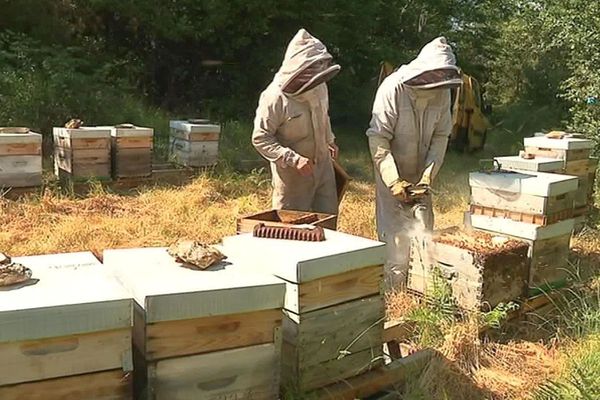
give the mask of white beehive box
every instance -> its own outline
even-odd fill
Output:
[[[53,127],[55,173],[59,177],[64,177],[75,180],[92,178],[102,180],[108,180],[111,176],[111,132],[110,127],[83,127],[76,129],[70,129],[62,127]]]
[[[224,238],[223,250],[237,264],[248,270],[273,274],[286,282],[285,316],[283,324],[283,353],[282,378],[285,384],[297,386],[300,390],[311,390],[350,377],[367,368],[377,366],[378,356],[382,356],[382,341],[384,305],[381,289],[386,246],[382,243],[330,230],[325,230],[326,240],[321,242],[308,242],[258,238],[245,234]],[[340,351],[345,349],[351,354],[340,358]]]
[[[219,138],[221,130],[219,125],[207,123],[200,124],[181,120],[174,120],[170,122],[170,153],[172,158],[181,165],[192,167],[199,167],[212,166],[217,163],[218,157]]]
[[[154,130],[151,128],[139,127],[135,126],[131,128],[111,127],[111,143],[112,165],[113,178],[124,178],[147,177],[152,174],[152,162],[153,140]]]
[[[285,286],[281,281],[267,274],[244,273],[230,263],[224,262],[206,271],[197,271],[182,267],[162,248],[108,250],[104,252],[104,264],[131,293],[136,302],[134,345],[140,357],[136,362],[135,386],[142,390],[147,390],[151,399],[198,398],[207,399],[236,398],[248,393],[258,399],[276,398],[278,393],[280,344],[278,342]]]
[[[29,132],[23,133],[7,131],[3,130],[0,134],[0,187],[33,187],[42,185],[42,137],[39,133]]]
[[[3,361],[0,365],[0,399],[38,398],[39,394],[28,398],[26,393],[47,389],[46,398],[58,398],[58,393],[66,396],[69,392],[64,385],[80,389],[79,398],[118,399],[131,399],[130,386],[124,376],[132,367],[132,298],[115,279],[107,275],[99,261],[89,252],[25,257],[18,257],[13,260],[32,269],[32,281],[15,286],[2,288],[0,292],[0,357]],[[97,380],[100,375],[106,379],[101,389]],[[55,385],[51,382],[63,379],[64,383]],[[86,389],[81,389],[82,382],[86,382]]]
[[[593,145],[592,141],[588,139],[568,137],[560,139],[549,138],[544,136],[536,136],[532,137],[524,138],[525,152],[535,155],[561,159],[567,161],[588,158]]]
[[[536,157],[532,159],[525,159],[520,156],[505,156],[503,157],[495,157],[494,159],[499,163],[502,170],[516,170],[537,172],[556,173],[560,173],[564,167],[564,161],[555,158],[545,157]]]

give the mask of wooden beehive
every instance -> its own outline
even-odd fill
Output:
[[[499,171],[490,173],[475,172],[470,174],[469,181],[471,189],[470,210],[471,214],[510,219],[515,221],[537,225],[549,225],[573,217],[573,207],[574,197],[579,184],[576,177],[564,175],[530,171]]]
[[[27,131],[27,129],[17,128],[3,128],[0,134],[0,188],[7,187],[35,187],[42,185],[42,137],[40,134]]]
[[[248,233],[253,231],[254,226],[260,223],[264,223],[275,226],[283,226],[309,223],[316,226],[321,226],[324,228],[335,230],[337,226],[337,216],[329,214],[288,210],[270,210],[239,217],[237,220],[237,233]]]
[[[174,161],[182,165],[190,167],[203,167],[216,165],[218,158],[218,149],[221,126],[207,123],[193,123],[183,120],[170,121],[170,154]]]
[[[78,399],[125,400],[133,398],[129,374],[132,369],[132,298],[115,279],[107,275],[102,266],[90,252],[14,258],[14,260],[30,268],[33,273],[31,281],[14,287],[4,287],[0,294],[0,398],[4,400],[31,399]]]
[[[111,176],[111,134],[110,127],[82,127],[77,129],[57,128],[53,128],[55,174],[60,178],[65,178],[73,180],[85,180],[89,179],[106,180],[110,180]]]
[[[282,380],[284,388],[307,391],[349,378],[380,364],[382,353],[382,338],[384,314],[384,305],[381,289],[385,256],[384,244],[330,230],[325,230],[326,240],[322,242],[309,242],[256,238],[249,233],[226,238],[222,241],[224,250],[234,263],[253,271],[271,273],[286,282],[283,329]]]
[[[279,387],[280,328],[285,287],[283,283],[268,274],[244,273],[231,264],[223,263],[205,271],[197,271],[182,267],[162,248],[108,250],[104,252],[104,263],[124,286],[130,290],[135,300],[134,327],[135,374],[134,381],[137,395],[150,399],[220,399],[231,398],[276,399]]]
[[[111,127],[111,138],[112,168],[113,178],[127,178],[148,177],[152,175],[153,128],[135,127],[129,128]]]
[[[438,284],[447,284],[451,290],[457,305],[464,309],[479,309],[488,310],[501,303],[506,303],[524,298],[527,292],[529,268],[528,255],[529,245],[521,241],[504,239],[499,241],[492,235],[487,233],[462,231],[457,228],[452,228],[437,232],[430,236],[411,238],[410,265],[408,280],[408,287],[418,293],[427,294]]]

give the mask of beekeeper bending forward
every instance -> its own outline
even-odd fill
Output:
[[[379,239],[387,243],[386,284],[396,286],[405,284],[408,267],[409,239],[421,225],[415,222],[414,215],[415,210],[409,189],[420,183],[428,186],[437,174],[443,162],[451,129],[450,88],[460,85],[460,72],[456,65],[455,57],[445,38],[440,37],[425,45],[415,60],[403,66],[386,78],[379,88],[374,102],[370,126],[366,133],[368,137],[370,150],[375,167],[377,228]],[[418,203],[426,208],[421,220],[426,229],[433,230],[433,213],[430,195],[426,195]],[[426,169],[428,177],[423,176]]]
[[[328,112],[328,91],[326,83],[339,72],[341,66],[332,64],[332,57],[322,43],[302,28],[289,43],[282,65],[271,83],[261,95],[256,113],[252,141],[255,148],[271,164],[273,193],[272,202],[273,208],[309,211],[337,214],[338,206],[335,179],[332,158],[337,156],[337,148],[334,142],[335,138],[332,132]]]

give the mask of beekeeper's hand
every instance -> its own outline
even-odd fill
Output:
[[[300,156],[295,166],[296,169],[299,174],[306,177],[311,176],[313,173],[313,164],[311,160],[305,157]]]
[[[337,158],[339,154],[339,150],[338,146],[334,143],[333,142],[328,145],[328,148],[331,156],[334,160],[337,159]]]
[[[391,188],[391,191],[394,197],[400,201],[403,202],[407,202],[410,200],[410,196],[408,190],[412,185],[410,182],[399,180],[401,181],[395,182]]]

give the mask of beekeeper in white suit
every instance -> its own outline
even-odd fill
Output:
[[[337,214],[338,204],[332,157],[337,157],[337,149],[328,114],[328,91],[326,83],[339,72],[340,66],[332,63],[332,58],[323,43],[301,28],[288,45],[282,65],[271,83],[261,95],[255,117],[252,143],[259,153],[270,162],[273,188],[272,205],[274,209],[289,209]]]
[[[461,85],[460,73],[452,50],[445,38],[440,37],[425,45],[415,60],[403,66],[386,78],[377,91],[370,126],[366,132],[375,169],[376,185],[376,214],[379,239],[387,243],[386,283],[390,286],[402,286],[406,281],[409,251],[409,237],[415,234],[416,225],[413,206],[410,202],[409,188],[420,182],[426,169],[431,171],[431,179],[435,178],[443,162],[452,125],[450,99],[450,89]],[[433,213],[430,194],[420,202],[426,206],[424,223],[430,231],[433,227]]]

